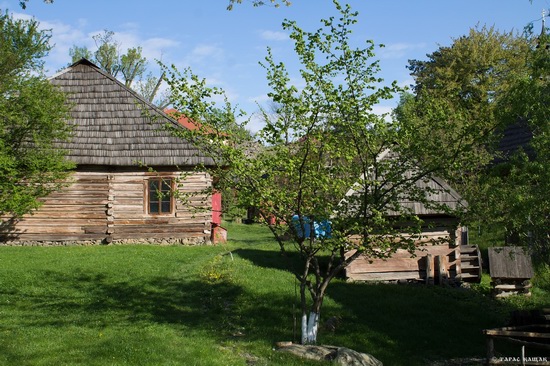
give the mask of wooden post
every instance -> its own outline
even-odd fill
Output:
[[[438,281],[439,285],[443,285],[448,284],[448,276],[447,263],[446,256],[438,255],[437,254],[436,259],[438,271]]]
[[[114,214],[115,214],[114,209],[115,194],[114,185],[114,180],[115,178],[113,174],[109,174],[107,177],[108,185],[108,202],[106,206],[107,207],[106,214],[107,226],[105,242],[107,243],[111,243],[113,239],[113,234],[115,233]]]
[[[462,275],[461,256],[461,246],[457,246],[454,251],[455,255],[455,267],[456,271],[455,280],[456,283],[461,283],[462,281]]]
[[[487,358],[487,363],[488,365],[492,363],[491,362],[494,356],[494,342],[492,337],[487,335],[486,343],[487,349],[487,354],[486,352]]]
[[[434,283],[434,274],[433,257],[431,253],[429,253],[425,256],[426,264],[426,284],[429,285],[433,285]]]

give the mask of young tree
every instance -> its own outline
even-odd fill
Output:
[[[55,148],[54,142],[66,139],[70,136],[70,129],[66,123],[68,117],[69,107],[65,102],[65,95],[56,89],[43,75],[43,59],[50,49],[48,42],[51,36],[48,32],[39,30],[37,21],[31,20],[15,20],[5,12],[0,15],[0,174],[0,214],[18,216],[22,215],[39,206],[39,199],[59,187],[59,181],[67,176],[67,170],[73,166],[64,159],[63,152]]]
[[[73,45],[69,50],[69,57],[70,55],[72,61],[70,64],[74,63],[83,58],[85,58],[89,60],[93,60],[93,55],[92,53],[87,47],[83,46],[79,46]]]
[[[430,200],[436,192],[419,185],[459,159],[442,150],[447,159],[421,161],[416,157],[428,155],[425,146],[409,143],[411,128],[396,122],[391,124],[371,110],[382,99],[387,99],[400,90],[395,84],[385,87],[377,76],[380,67],[374,57],[375,44],[368,40],[365,47],[354,48],[349,39],[358,14],[334,1],[339,16],[323,20],[321,28],[313,32],[304,31],[294,21],[284,21],[283,27],[290,31],[300,65],[301,87],[292,85],[290,75],[283,63],[275,61],[271,50],[262,64],[267,72],[267,80],[272,90],[269,95],[278,107],[278,119],[265,115],[266,126],[258,133],[263,148],[254,148],[224,127],[236,120],[233,107],[226,101],[221,112],[211,99],[223,93],[219,89],[206,87],[205,82],[187,70],[183,75],[167,68],[169,84],[174,92],[176,108],[193,120],[200,121],[202,129],[194,131],[184,131],[179,134],[195,142],[219,164],[210,173],[217,178],[217,189],[229,186],[235,189],[242,207],[257,207],[283,250],[289,244],[282,239],[289,235],[302,260],[302,265],[294,273],[300,285],[302,343],[316,343],[321,309],[328,285],[340,271],[360,255],[366,255],[372,258],[388,258],[400,248],[413,250],[420,235],[421,220],[416,216],[410,201],[449,211],[455,208]]]
[[[84,57],[95,63],[102,69],[115,77],[121,77],[126,86],[133,88],[137,92],[149,101],[162,108],[167,105],[168,94],[158,95],[159,89],[164,79],[164,74],[157,78],[150,72],[146,74],[148,64],[147,59],[142,56],[142,47],[128,48],[126,52],[121,54],[119,42],[114,38],[115,32],[108,30],[104,30],[104,32],[93,36],[97,49],[93,53],[84,46],[78,46],[74,45],[70,48],[69,53],[73,63]]]

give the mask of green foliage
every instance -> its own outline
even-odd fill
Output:
[[[19,2],[19,6],[20,5],[22,9],[26,9],[27,3],[30,0],[20,0]],[[45,1],[43,2],[47,4],[51,4],[55,1],[51,0],[42,0]]]
[[[59,182],[67,176],[67,172],[73,165],[64,159],[64,152],[57,149],[53,142],[70,138],[70,129],[66,122],[69,117],[69,107],[65,102],[65,96],[53,86],[44,76],[42,72],[43,58],[51,48],[48,44],[50,36],[48,32],[39,30],[37,21],[15,20],[6,14],[0,15],[0,27],[2,31],[0,37],[0,117],[0,164],[0,213],[19,216],[39,206],[39,198],[59,188]]]
[[[407,123],[412,141],[428,147],[422,159],[449,159],[457,155],[457,151],[465,151],[464,146],[469,147],[469,153],[462,155],[464,160],[456,160],[446,175],[450,180],[463,183],[463,193],[467,193],[468,179],[477,178],[476,173],[484,169],[492,159],[492,148],[496,138],[495,130],[503,125],[503,121],[498,117],[499,111],[498,102],[511,87],[514,75],[523,74],[527,67],[526,53],[529,45],[525,39],[511,33],[500,33],[491,28],[482,27],[481,29],[471,29],[468,35],[455,39],[451,46],[443,46],[428,56],[428,61],[411,60],[409,68],[415,80],[414,96],[403,96],[395,113],[396,118]]]
[[[121,77],[126,86],[131,87],[146,99],[162,108],[166,107],[167,103],[168,95],[157,95],[160,86],[164,78],[164,73],[159,77],[155,77],[151,72],[146,73],[148,65],[147,59],[142,54],[142,47],[128,48],[125,53],[120,53],[120,44],[115,38],[115,32],[105,29],[102,33],[97,34],[92,37],[96,45],[96,49],[93,53],[84,46],[73,45],[68,52],[72,59],[71,63],[76,62],[82,58],[85,58],[95,63],[102,69],[115,77]]]
[[[470,205],[470,219],[505,228],[507,237],[516,236],[516,243],[528,245],[539,255],[547,258],[549,254],[548,223],[550,216],[550,204],[547,197],[550,166],[548,158],[550,152],[548,94],[550,65],[547,47],[548,38],[547,34],[522,36],[512,33],[500,33],[491,28],[484,27],[480,29],[472,29],[468,35],[455,39],[451,46],[440,48],[429,56],[427,61],[411,61],[410,68],[416,83],[414,90],[415,94],[403,96],[395,116],[411,126],[411,140],[430,147],[427,151],[436,151],[423,156],[425,160],[447,158],[455,153],[457,144],[470,146],[470,153],[465,155],[466,160],[450,166],[451,170],[446,172],[445,177],[454,182]],[[510,125],[523,120],[534,134],[529,146],[523,146],[512,156],[503,157],[496,148],[504,130]],[[438,146],[443,147],[447,152],[440,150]],[[494,164],[500,158],[502,163]]]
[[[94,58],[93,53],[84,46],[81,47],[76,45],[73,45],[69,50],[69,56],[71,57],[72,63],[76,62],[81,59],[84,58],[91,60]]]
[[[276,115],[263,111],[265,126],[258,134],[256,144],[240,131],[241,126],[236,122],[241,117],[229,103],[222,89],[207,87],[206,82],[187,69],[182,73],[165,67],[177,110],[196,123],[199,129],[173,132],[195,143],[214,160],[214,167],[205,167],[215,179],[215,188],[221,191],[232,189],[236,192],[241,208],[256,207],[284,251],[283,237],[288,236],[301,255],[302,265],[293,271],[300,285],[302,315],[319,314],[328,285],[343,268],[361,254],[373,257],[390,257],[398,248],[413,249],[415,240],[420,239],[422,222],[406,202],[419,202],[427,207],[451,213],[446,203],[430,200],[432,191],[417,184],[444,170],[451,164],[468,160],[463,145],[457,144],[453,155],[419,162],[418,158],[430,155],[429,147],[410,142],[410,135],[415,128],[400,122],[391,123],[371,111],[376,104],[400,91],[395,82],[386,87],[378,76],[379,64],[374,58],[376,46],[372,40],[356,48],[350,41],[350,35],[359,15],[334,0],[337,16],[321,20],[321,28],[311,33],[302,29],[294,22],[287,20],[282,24],[294,42],[295,53],[300,65],[300,87],[292,84],[290,75],[284,63],[275,60],[270,49],[262,65],[266,71]],[[314,238],[312,222],[331,222],[331,235]],[[356,253],[344,259],[341,252],[356,249]],[[221,99],[223,103],[221,109],[216,102]],[[306,341],[314,341],[314,334]]]
[[[281,4],[286,6],[290,6],[291,5],[291,1],[287,0],[271,0],[267,1],[259,0],[252,0],[252,3],[254,7],[262,6],[271,5],[277,8],[280,7]],[[234,4],[241,4],[243,0],[229,0],[229,5],[227,6],[227,10],[231,11],[233,8]]]
[[[214,283],[226,281],[230,282],[231,278],[232,269],[230,259],[232,257],[231,253],[217,254],[211,261],[206,264],[201,272],[201,278],[209,283]]]
[[[504,163],[494,169],[487,181],[496,189],[487,191],[486,198],[497,205],[503,214],[499,221],[508,231],[517,234],[520,244],[529,245],[541,259],[549,260],[550,256],[550,239],[548,225],[550,218],[550,200],[547,194],[550,190],[550,112],[548,108],[550,101],[550,52],[547,46],[550,38],[544,33],[531,39],[532,47],[527,54],[529,68],[528,72],[516,76],[513,80],[512,88],[499,105],[503,120],[513,124],[519,120],[525,121],[533,136],[528,146],[522,147]]]
[[[119,52],[119,43],[113,39],[114,31],[104,30],[104,32],[93,36],[97,49],[94,53],[94,59],[101,68],[110,74],[116,77],[121,69],[121,64]]]

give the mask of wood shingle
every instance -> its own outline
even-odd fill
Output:
[[[67,150],[69,159],[79,165],[135,166],[141,165],[152,166],[194,166],[199,164],[208,165],[213,164],[212,160],[204,155],[191,143],[171,135],[163,126],[167,123],[182,129],[178,123],[133,91],[86,59],[82,59],[49,79],[52,83],[68,94],[68,101],[73,104],[71,123],[74,127],[73,138],[68,142],[59,144],[60,148]]]

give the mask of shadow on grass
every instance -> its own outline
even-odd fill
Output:
[[[298,252],[294,251],[287,251],[283,253],[278,250],[245,249],[241,248],[233,251],[234,254],[253,263],[255,265],[264,268],[275,269],[284,271],[288,271],[292,273],[302,273],[302,261]]]
[[[345,310],[342,322],[346,327],[347,337],[350,346],[359,349],[377,349],[379,358],[393,365],[424,365],[429,361],[471,357],[478,358],[484,357],[486,344],[482,329],[505,326],[511,307],[471,290],[452,288],[428,287],[421,285],[371,284],[355,284],[338,281],[329,286],[328,295],[335,301],[342,304]],[[407,359],[411,363],[402,363]]]
[[[275,294],[258,295],[249,293],[246,289],[229,281],[204,281],[200,279],[192,279],[186,280],[160,277],[144,282],[134,282],[120,281],[100,273],[79,271],[70,276],[60,272],[46,271],[44,275],[46,287],[55,285],[55,292],[19,293],[15,291],[0,293],[10,298],[20,315],[16,323],[0,325],[0,331],[23,327],[89,327],[101,329],[105,327],[114,327],[139,324],[165,324],[185,332],[207,332],[211,338],[221,341],[260,340],[272,343],[284,339],[288,339],[291,333],[292,315],[289,304],[294,300],[286,296]]]
[[[8,337],[12,329],[53,327],[65,332],[73,329],[99,331],[108,327],[138,329],[153,325],[164,325],[186,337],[196,333],[205,334],[218,344],[258,342],[270,348],[273,342],[292,339],[293,310],[291,305],[297,302],[293,296],[275,291],[261,291],[242,285],[230,277],[208,282],[196,274],[189,278],[187,272],[177,277],[161,276],[146,277],[142,280],[114,272],[104,273],[99,269],[77,269],[70,272],[50,270],[42,272],[41,288],[12,289],[0,294],[0,298],[9,300],[0,304],[5,314],[14,314],[13,319],[3,318],[0,333]],[[334,332],[322,327],[319,339],[321,343],[341,345],[372,354],[388,365],[426,365],[429,360],[476,356],[484,356],[485,344],[481,329],[503,326],[510,309],[505,303],[497,302],[475,291],[434,287],[373,284],[354,284],[336,280],[329,286],[326,302],[322,312],[322,322],[332,316],[337,316],[342,320]],[[289,271],[300,266],[299,253],[289,251],[284,258],[277,250],[245,249],[234,250],[233,254],[259,267]],[[0,355],[11,351],[0,344]],[[105,345],[97,339],[95,345],[98,350]],[[259,278],[252,286],[263,286]],[[18,360],[22,358],[16,353],[11,357]],[[117,339],[113,339],[110,345],[117,344]],[[505,356],[516,356],[514,352]]]
[[[482,329],[506,326],[511,312],[516,309],[511,304],[493,299],[486,293],[472,289],[456,288],[446,288],[433,286],[384,284],[380,283],[350,283],[337,279],[328,286],[327,296],[330,300],[322,310],[322,321],[334,316],[339,318],[338,327],[334,332],[321,329],[319,338],[321,343],[343,345],[364,352],[371,353],[389,365],[425,365],[432,361],[467,357],[480,358],[484,357],[486,344]],[[293,252],[283,259],[278,251],[247,249],[240,249],[234,252],[241,257],[251,261],[258,266],[288,271],[301,267],[299,255]],[[515,356],[518,351],[517,346],[510,349],[500,349],[508,356]]]

